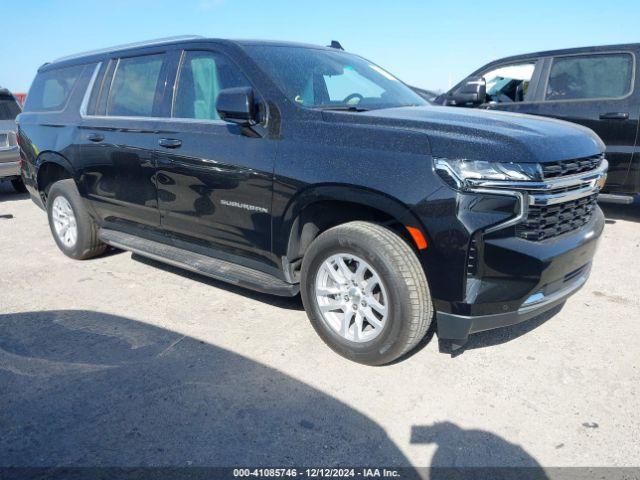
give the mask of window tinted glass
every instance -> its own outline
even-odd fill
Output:
[[[633,63],[631,55],[627,54],[613,54],[609,55],[574,56],[554,58],[547,86],[546,99],[553,100],[603,98],[613,98],[625,96],[630,91]]]
[[[503,66],[488,72],[483,75],[486,82],[486,88],[489,101],[502,102],[519,102],[524,101],[535,69],[535,62],[512,65]]]
[[[55,111],[63,109],[79,76],[85,67],[84,65],[76,66],[46,71],[38,74],[35,79],[27,97],[25,107],[25,111]]]
[[[160,54],[120,59],[117,64],[109,95],[106,114],[112,116],[152,116],[154,102],[164,55]]]
[[[344,108],[357,107],[366,109],[387,108],[411,105],[427,105],[426,101],[393,76],[381,68],[358,56],[344,52],[312,48],[253,45],[245,47],[247,51],[278,84],[286,96],[302,106],[325,108]]]
[[[184,57],[179,75],[173,111],[173,116],[179,118],[186,118],[210,120],[220,120],[216,108],[217,97],[221,89],[250,86],[250,83],[238,68],[223,56],[210,52],[186,51]]]
[[[12,96],[6,95],[0,95],[0,120],[13,120],[20,113],[20,109],[18,103],[14,100]]]

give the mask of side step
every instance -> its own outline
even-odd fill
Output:
[[[623,204],[628,205],[634,203],[634,197],[629,195],[607,194],[598,194],[598,201],[604,203],[608,203]]]
[[[101,229],[98,234],[101,241],[116,248],[127,250],[140,255],[222,281],[259,292],[281,296],[291,297],[299,294],[299,285],[290,284],[271,275],[257,270],[162,243],[113,230]]]

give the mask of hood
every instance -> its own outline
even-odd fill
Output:
[[[494,161],[547,162],[592,156],[604,152],[605,146],[598,136],[590,129],[564,121],[543,117],[513,113],[450,107],[425,106],[374,110],[366,112],[323,112],[325,120],[366,124],[384,127],[421,131],[428,135],[432,156],[437,157]]]

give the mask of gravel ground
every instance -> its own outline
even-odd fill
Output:
[[[461,354],[440,353],[435,337],[406,360],[382,368],[365,367],[340,358],[321,342],[309,324],[299,299],[285,299],[255,294],[117,251],[85,262],[72,261],[59,252],[50,235],[45,215],[26,196],[13,193],[9,184],[0,185],[0,451],[0,466],[103,465],[115,466],[166,465],[280,466],[284,465],[509,466],[640,466],[640,299],[640,205],[606,207],[607,223],[589,282],[557,314],[505,329],[475,335]]]

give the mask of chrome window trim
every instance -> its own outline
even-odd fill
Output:
[[[102,65],[102,62],[99,62],[95,67],[94,71],[91,77],[82,100],[80,107],[80,113],[81,117],[86,117],[87,108],[99,71]]]
[[[161,117],[135,116],[120,116],[98,115],[82,115],[82,119],[96,119],[126,121],[151,121],[167,123],[193,123],[200,124],[223,125],[230,125],[233,123],[220,120],[213,120],[193,119],[183,118]]]

